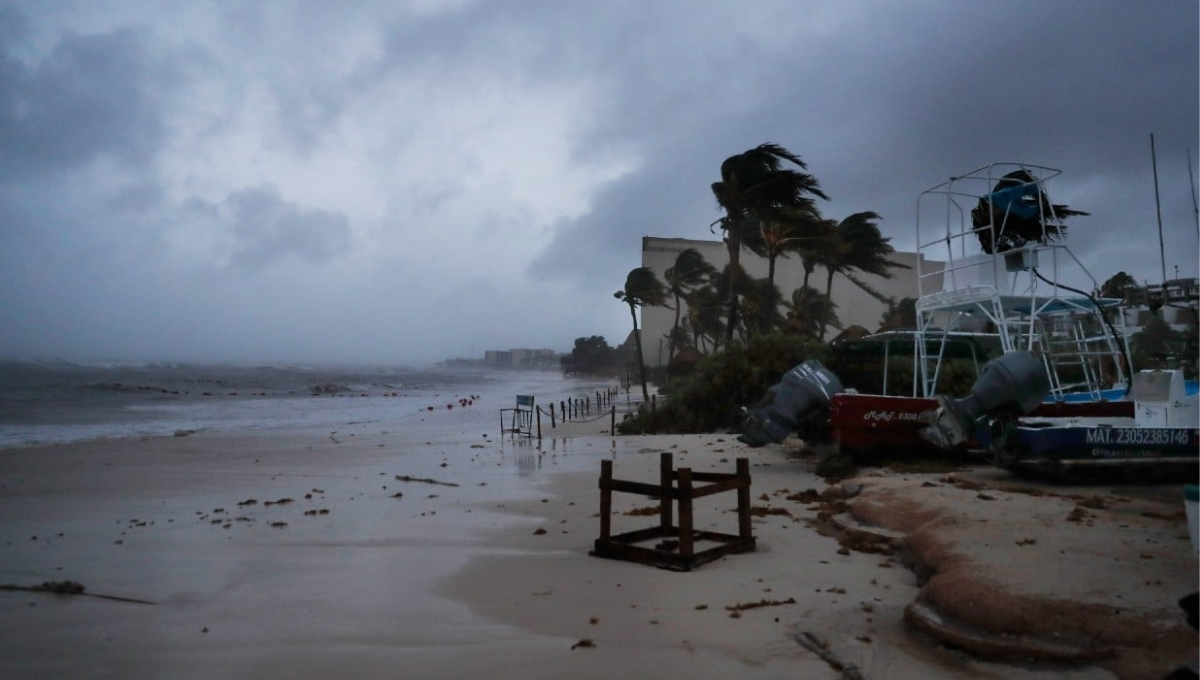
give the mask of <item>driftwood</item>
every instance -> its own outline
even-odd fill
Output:
[[[130,603],[153,605],[154,602],[138,599],[84,592],[86,587],[77,582],[69,581],[47,582],[34,586],[23,586],[11,584],[0,584],[0,591],[42,592],[66,595],[79,595]]]
[[[806,631],[792,637],[800,644],[816,654],[836,671],[840,671],[842,680],[865,680],[854,664],[847,664],[841,661],[839,657],[830,650],[828,644],[815,633]]]
[[[439,481],[429,478],[419,478],[406,475],[396,475],[395,478],[397,481],[408,482],[415,482],[446,486],[455,487],[461,486],[459,484]]]

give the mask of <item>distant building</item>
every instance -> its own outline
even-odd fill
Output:
[[[554,350],[548,349],[510,349],[511,359],[511,366],[519,368],[554,367],[558,366],[558,355]]]
[[[642,242],[642,266],[649,268],[663,281],[665,271],[673,265],[680,252],[693,247],[719,271],[729,264],[728,250],[722,241],[651,237],[647,235]],[[838,318],[846,328],[856,324],[874,332],[887,311],[887,306],[841,276],[835,276],[831,293]],[[674,324],[675,311],[669,307],[641,307],[643,349],[647,366],[658,366],[667,363],[669,348],[667,337]],[[904,298],[918,298],[917,270],[918,258],[917,253],[896,251],[889,259],[907,265],[910,269],[896,268],[892,279],[869,275],[857,275],[867,284],[898,302]],[[791,292],[803,284],[804,271],[800,261],[795,255],[776,259],[775,282],[785,300],[791,300]],[[768,261],[743,248],[739,263],[750,276],[765,278],[768,272]],[[818,266],[810,277],[809,285],[823,294],[827,277],[826,269]],[[940,270],[943,263],[922,259],[922,273]],[[838,331],[830,328],[826,339],[834,337]],[[940,281],[929,282],[940,287]]]
[[[484,365],[490,367],[499,368],[501,367],[506,368],[512,366],[512,352],[504,350],[487,350],[484,354]]]
[[[488,350],[484,352],[483,365],[489,368],[559,368],[559,355],[554,349],[511,349],[509,350]]]
[[[1125,293],[1126,306],[1124,319],[1127,331],[1131,334],[1140,331],[1146,324],[1151,316],[1158,315],[1175,331],[1186,332],[1196,327],[1198,310],[1200,303],[1200,279],[1194,278],[1171,279],[1160,285],[1149,285],[1127,289]]]

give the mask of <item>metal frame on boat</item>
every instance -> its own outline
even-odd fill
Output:
[[[1079,428],[1118,426],[1145,427],[1135,419],[1135,399],[1130,398],[1131,369],[1120,300],[1093,296],[1098,283],[1064,243],[1066,216],[1081,214],[1051,202],[1045,184],[1061,172],[1048,167],[1016,163],[993,163],[950,179],[919,195],[916,224],[918,297],[915,307],[917,328],[911,332],[912,392],[908,395],[888,395],[885,377],[883,394],[840,393],[830,401],[831,432],[844,450],[927,450],[933,446],[920,437],[923,415],[936,408],[939,385],[952,362],[954,343],[971,342],[999,355],[1018,350],[1031,351],[1042,363],[1051,387],[1045,403],[1032,414],[1016,414],[978,437],[993,448],[997,462],[1011,468],[1054,472],[1066,469],[1052,461],[1060,445],[1039,446],[1043,433],[1085,441],[1098,437]],[[1192,434],[1166,433],[1137,437],[1136,457],[1116,448],[1069,449],[1073,467],[1085,466],[1088,459],[1098,467],[1165,458],[1196,464],[1195,422],[1171,427],[1191,428]],[[894,334],[866,339],[885,343],[885,366],[889,360]]]

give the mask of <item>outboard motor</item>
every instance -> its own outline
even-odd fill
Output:
[[[746,416],[744,426],[746,432],[737,439],[755,448],[773,442],[781,442],[808,420],[825,414],[832,396],[843,391],[841,380],[818,361],[810,359],[797,366],[784,375],[782,381],[769,389],[766,398],[756,406],[743,409]]]
[[[1022,415],[1032,412],[1043,400],[1051,389],[1043,363],[1029,351],[1014,350],[988,362],[973,386],[970,395],[961,399],[955,399],[942,395],[935,396],[939,406],[933,413],[931,424],[920,431],[921,436],[945,451],[970,439],[975,422],[984,416],[995,417],[1016,412]]]

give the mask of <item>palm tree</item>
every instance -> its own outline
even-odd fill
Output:
[[[833,247],[841,241],[834,222],[822,219],[819,214],[786,209],[779,211],[770,219],[758,219],[759,230],[755,237],[743,242],[752,252],[768,260],[768,275],[766,280],[769,286],[775,286],[776,260],[781,256],[786,257],[789,252],[804,252]],[[773,311],[764,307],[762,311],[765,316],[759,320],[759,327],[765,329],[769,326],[765,317]],[[805,287],[812,266],[806,261],[802,261],[805,268]]]
[[[637,308],[644,305],[659,306],[665,303],[667,290],[651,269],[639,266],[628,273],[624,288],[614,293],[614,297],[628,304],[633,322],[633,333],[637,350],[639,374],[644,400],[648,403],[650,399],[648,392],[642,344],[638,327]]]
[[[909,266],[887,259],[894,251],[889,238],[883,237],[876,223],[880,218],[875,212],[866,211],[849,215],[838,224],[837,229],[841,237],[841,242],[838,247],[821,252],[817,259],[827,269],[826,296],[831,300],[833,277],[839,273],[862,290],[886,304],[891,304],[892,300],[859,278],[856,273],[870,274],[886,278],[892,278],[892,268]],[[819,339],[824,340],[828,320],[823,320]]]
[[[841,247],[841,241],[840,232],[837,231],[838,221],[825,219],[823,223],[823,228],[833,235],[833,239],[823,239],[819,241],[809,241],[797,245],[796,252],[799,254],[804,272],[801,288],[808,288],[811,275],[813,274],[817,264],[827,259],[824,254],[831,249],[837,249]]]
[[[828,198],[820,189],[816,178],[804,172],[782,167],[784,160],[805,171],[808,167],[800,158],[781,146],[765,143],[727,159],[721,164],[721,181],[712,184],[712,190],[718,204],[725,212],[725,216],[714,223],[724,232],[731,268],[727,270],[735,278],[740,272],[740,251],[744,239],[753,240],[758,230],[758,221],[777,216],[779,211],[786,209],[815,214],[816,208],[812,197]],[[738,301],[736,279],[727,283],[728,294],[727,340],[731,340],[737,321]]]
[[[836,305],[815,289],[807,286],[803,286],[793,291],[790,303],[786,303],[788,313],[785,328],[788,332],[815,339],[819,337],[823,320],[828,319],[828,323],[835,328],[841,329],[842,325],[835,312]]]
[[[715,267],[706,261],[702,254],[694,248],[688,248],[679,253],[673,266],[664,272],[667,287],[674,300],[675,319],[669,338],[668,365],[674,357],[677,341],[680,335],[681,302],[685,299],[689,292],[705,284],[716,271]]]
[[[1109,298],[1118,298],[1123,299],[1127,304],[1129,301],[1130,293],[1137,290],[1138,286],[1136,279],[1135,279],[1124,271],[1120,271],[1108,279],[1103,283],[1099,292],[1099,296]]]
[[[711,281],[709,285],[692,290],[687,296],[688,320],[695,340],[704,353],[708,353],[707,344],[711,341],[713,351],[719,349],[722,338],[725,334],[725,326],[722,320],[723,299],[716,286]],[[720,275],[714,275],[714,279]]]
[[[780,311],[781,295],[778,287],[766,279],[759,279],[752,277],[746,277],[742,280],[744,286],[742,304],[745,311],[742,318],[748,337],[752,329],[756,333],[767,333],[776,328],[781,327],[785,319]]]

